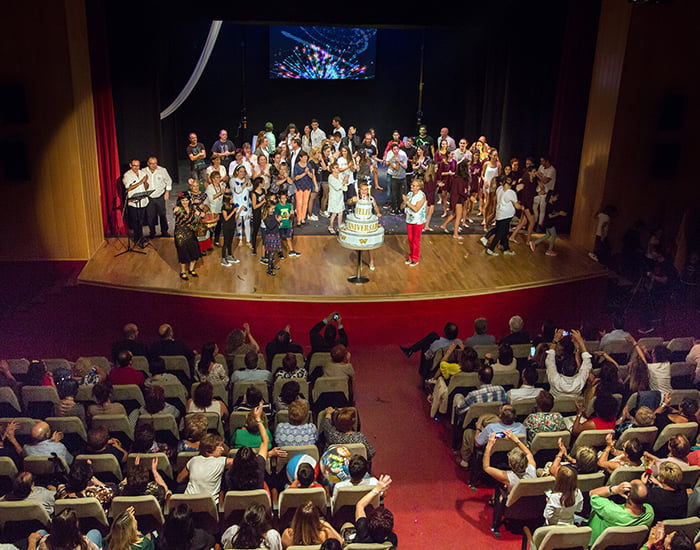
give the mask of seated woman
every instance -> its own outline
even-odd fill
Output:
[[[267,510],[263,505],[257,503],[253,503],[246,508],[240,525],[233,525],[225,530],[221,538],[221,544],[225,550],[233,548],[242,549],[250,549],[265,548],[269,550],[282,550],[281,538],[279,532],[272,528],[272,523],[270,515]]]
[[[166,364],[163,358],[158,356],[149,358],[149,369],[151,376],[145,380],[144,384],[146,388],[150,387],[156,384],[181,384],[180,379],[174,374],[170,372],[166,372]]]
[[[642,458],[644,454],[644,447],[638,438],[631,438],[624,443],[621,450],[616,450],[614,440],[612,434],[607,434],[606,439],[607,445],[600,455],[598,461],[598,465],[608,474],[622,466],[627,466],[638,467],[642,465]]]
[[[200,528],[195,527],[194,520],[191,508],[186,503],[182,503],[174,507],[166,517],[165,522],[156,540],[155,546],[157,550],[209,550],[215,546],[216,539],[211,534]]]
[[[155,438],[155,431],[152,423],[141,423],[134,429],[134,441],[131,450],[132,453],[165,453],[169,457],[173,454],[172,450],[167,443],[157,442]]]
[[[72,378],[80,385],[92,385],[103,382],[107,379],[107,374],[101,366],[93,364],[88,358],[79,358],[72,367]]]
[[[528,415],[523,423],[527,431],[527,439],[530,444],[534,438],[538,433],[559,431],[563,431],[567,430],[564,418],[559,412],[551,412],[554,405],[554,398],[550,393],[545,390],[541,390],[536,398],[536,411]]]
[[[577,414],[573,423],[571,431],[574,437],[586,430],[614,429],[616,424],[618,407],[618,401],[611,395],[606,393],[602,393],[596,396],[593,406],[594,414],[592,418],[582,421],[585,413],[583,401],[576,401]]]
[[[368,460],[372,460],[376,451],[367,438],[362,432],[355,431],[355,427],[357,420],[357,413],[355,407],[346,407],[336,410],[329,406],[325,411],[325,415],[321,425],[321,429],[326,439],[326,446],[336,444],[361,443],[365,445]],[[336,412],[334,420],[331,419]]]
[[[340,376],[345,376],[351,382],[354,377],[355,373],[351,363],[350,362],[351,354],[343,344],[338,344],[331,349],[330,354],[330,361],[323,365],[323,376],[331,376],[335,377]]]
[[[44,362],[39,360],[32,360],[29,365],[25,377],[25,386],[51,386],[55,387],[55,384],[52,373],[48,370]]]
[[[661,404],[655,411],[655,420],[654,424],[658,428],[660,433],[667,425],[678,423],[697,422],[698,402],[689,398],[684,398],[676,409],[670,406],[671,397],[670,393],[666,393],[663,397]]]
[[[307,379],[307,370],[302,366],[298,366],[296,354],[291,353],[287,353],[282,361],[282,366],[274,372],[274,378],[275,380],[283,378],[284,379],[291,379],[296,378]]]
[[[129,507],[115,518],[112,523],[105,545],[103,546],[103,550],[154,550],[154,545],[149,535],[143,535],[139,530],[133,507]]]
[[[623,394],[625,387],[620,377],[617,363],[610,357],[606,354],[594,356],[601,360],[593,367],[601,369],[596,377],[592,369],[589,375],[586,388],[584,391],[584,398],[587,408],[587,412],[592,412],[591,404],[596,396],[605,393],[610,395],[615,394]]]
[[[648,452],[644,453],[647,463],[653,475],[658,475],[660,464],[669,461],[675,463],[682,469],[687,469],[689,466],[688,457],[691,446],[689,441],[685,435],[681,434],[677,434],[669,439],[667,444],[668,450],[668,455],[664,458],[660,458]]]
[[[231,437],[230,441],[231,445],[234,449],[238,449],[243,446],[255,448],[259,447],[262,441],[261,431],[258,426],[254,411],[250,411],[247,415],[246,420],[246,424],[242,427],[235,430]],[[268,450],[272,449],[272,436],[268,427],[264,425],[264,431],[266,432],[268,440]]]
[[[517,364],[510,344],[504,343],[499,344],[497,361],[492,366],[493,371],[509,372],[515,370]]]
[[[301,392],[299,383],[293,379],[283,384],[281,391],[274,404],[275,411],[287,410],[292,402],[299,400],[306,401],[305,397]]]
[[[166,402],[165,397],[165,392],[163,387],[159,385],[153,385],[144,391],[144,406],[133,410],[129,416],[130,423],[135,427],[140,416],[148,416],[156,414],[166,414],[174,417],[177,421],[180,416],[180,411],[172,405]]]
[[[545,508],[544,515],[547,525],[574,525],[574,513],[581,512],[583,505],[583,496],[580,490],[577,486],[577,473],[576,469],[570,466],[565,465],[560,467],[556,476],[554,487],[551,491],[546,491],[545,495],[547,500]]]
[[[214,384],[221,384],[226,385],[229,383],[229,379],[227,367],[217,362],[215,357],[219,350],[215,342],[207,342],[202,347],[200,359],[195,372],[195,377],[197,381],[204,382],[208,381]]]
[[[229,412],[225,404],[221,401],[214,398],[213,387],[210,382],[206,381],[201,383],[195,390],[192,398],[188,399],[186,406],[187,413],[216,413],[222,418],[222,422],[228,421]]]
[[[84,424],[86,421],[84,406],[75,400],[78,390],[78,383],[72,379],[60,380],[57,386],[58,394],[60,401],[54,405],[54,414],[58,417],[78,417]]]
[[[291,527],[284,530],[281,538],[283,549],[293,545],[313,545],[323,543],[326,539],[333,538],[342,543],[343,540],[339,533],[326,521],[320,519],[319,511],[312,501],[307,501],[305,504],[297,508],[292,520]]]
[[[316,444],[317,434],[316,425],[308,421],[309,406],[307,401],[301,400],[295,400],[289,406],[289,415],[288,422],[283,422],[278,424],[275,429],[275,442],[280,446],[289,446],[312,445]]]
[[[269,418],[272,413],[272,408],[270,404],[264,401],[262,393],[260,389],[254,386],[249,386],[246,390],[245,394],[239,398],[239,399],[233,407],[234,411],[250,411],[255,409],[258,405],[262,405],[262,412]]]
[[[617,425],[615,431],[615,439],[617,439],[628,429],[634,427],[649,427],[654,426],[655,414],[651,408],[644,406],[637,408],[632,418],[629,408],[625,406],[621,415],[617,421]]]
[[[208,421],[206,415],[199,413],[197,413],[185,419],[185,434],[186,438],[180,441],[178,445],[177,452],[198,452],[201,439],[207,433],[208,427]]]
[[[578,447],[574,457],[570,456],[567,451],[560,437],[558,441],[559,450],[554,460],[549,467],[549,475],[556,477],[558,472],[561,467],[567,465],[575,468],[578,474],[585,474],[598,472],[599,468],[597,463],[598,457],[597,452],[593,447],[587,446],[582,446]]]
[[[130,496],[151,495],[156,498],[163,509],[172,493],[158,471],[157,468],[158,461],[154,458],[150,460],[150,466],[141,463],[141,456],[137,455],[133,464],[127,470],[126,476],[120,483],[117,490],[119,496]]]
[[[685,488],[681,486],[683,475],[682,468],[675,463],[667,460],[659,464],[657,476],[647,472],[642,474],[642,480],[648,487],[647,501],[654,508],[655,521],[664,521],[670,519],[682,519],[688,517],[688,495]]]
[[[93,416],[100,415],[122,415],[127,416],[126,408],[120,403],[112,403],[111,399],[112,395],[112,384],[108,381],[93,385],[93,396],[95,400],[96,404],[90,404],[87,409],[87,418],[90,423]]]
[[[234,355],[244,355],[251,351],[259,354],[259,346],[250,331],[250,327],[248,323],[243,323],[243,330],[237,329],[231,331],[227,337],[226,348],[226,357],[230,370],[233,370]]]
[[[102,536],[98,529],[91,529],[84,536],[81,532],[78,517],[74,509],[66,508],[53,517],[51,524],[51,533],[49,534],[42,530],[29,535],[27,550],[100,550],[102,546]]]
[[[93,470],[91,460],[85,461],[75,461],[72,465],[65,484],[59,484],[56,490],[55,499],[73,499],[78,498],[93,497],[97,499],[105,510],[109,510],[114,494],[113,488],[103,483],[93,476]]]
[[[225,457],[226,448],[222,437],[218,434],[208,433],[202,437],[199,450],[201,454],[190,459],[187,464],[180,472],[177,477],[177,482],[181,484],[188,481],[184,494],[196,494],[201,493],[211,495],[218,506],[221,489],[221,483],[224,472],[232,466],[234,459]]]

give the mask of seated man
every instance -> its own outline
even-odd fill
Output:
[[[112,385],[121,385],[134,384],[139,386],[143,386],[145,381],[145,374],[141,371],[136,370],[132,366],[132,362],[133,354],[127,350],[123,350],[118,353],[116,360],[115,367],[110,370],[108,377]]]
[[[534,386],[538,379],[537,369],[533,366],[529,366],[522,370],[521,379],[521,386],[518,388],[514,388],[507,391],[507,402],[513,404],[520,401],[532,399],[536,399],[542,389]]]
[[[135,323],[129,323],[123,326],[123,339],[112,345],[112,358],[116,363],[118,355],[122,351],[129,351],[134,355],[147,356],[149,352],[147,345],[137,340],[140,331]]]
[[[253,381],[260,380],[265,382],[269,385],[272,381],[272,373],[266,369],[258,369],[258,353],[252,349],[245,356],[244,361],[246,368],[245,370],[238,370],[234,371],[231,377],[232,384],[234,384],[240,381]]]
[[[375,543],[380,544],[386,542],[390,542],[394,548],[398,547],[398,536],[393,532],[394,522],[393,514],[383,506],[373,508],[367,515],[365,509],[369,506],[376,495],[382,496],[388,489],[392,482],[390,476],[386,475],[381,475],[377,483],[375,488],[370,491],[361,499],[357,502],[355,512],[355,519],[356,535],[353,541],[355,543]]]
[[[419,368],[420,373],[425,379],[429,376],[432,365],[433,358],[438,350],[448,348],[453,344],[462,345],[462,341],[457,338],[458,334],[458,327],[455,323],[449,322],[444,326],[442,338],[435,332],[430,333],[414,344],[410,346],[400,346],[401,351],[408,357],[419,351],[421,352],[421,360]]]
[[[195,365],[194,364],[195,354],[191,347],[182,340],[174,338],[174,332],[171,324],[162,324],[158,330],[159,340],[153,343],[150,348],[150,357],[173,356],[183,356],[187,359],[190,369],[191,376],[193,374]]]
[[[614,342],[626,342],[631,336],[628,332],[624,330],[624,318],[619,314],[613,315],[613,329],[610,333],[605,333],[600,340],[599,348],[604,351],[607,345]]]
[[[532,441],[537,433],[545,432],[566,431],[568,430],[564,419],[559,412],[551,412],[554,404],[554,399],[552,395],[545,390],[540,390],[536,400],[537,411],[530,414],[526,417],[523,423],[527,431],[527,436],[528,442]]]
[[[496,344],[495,336],[487,334],[488,323],[484,317],[475,319],[474,324],[474,335],[468,338],[464,343],[469,346],[490,345]]]
[[[301,345],[292,341],[290,333],[290,328],[288,324],[284,330],[280,330],[276,335],[275,338],[266,345],[267,369],[271,370],[273,357],[277,354],[296,353],[303,354],[303,349]]]
[[[348,471],[350,476],[350,480],[340,481],[334,485],[332,498],[333,502],[337,498],[338,488],[357,486],[374,486],[378,483],[377,479],[369,474],[368,461],[361,455],[355,454],[350,457],[348,464]]]
[[[88,432],[87,448],[86,450],[87,454],[111,454],[121,463],[126,463],[128,454],[126,450],[122,447],[121,442],[116,438],[110,438],[108,429],[104,425],[90,429]]]
[[[585,344],[578,330],[571,330],[571,337],[565,337],[562,330],[558,329],[555,333],[554,340],[546,354],[545,360],[546,370],[551,392],[555,399],[561,397],[576,398],[581,395],[592,367],[591,360],[591,354],[586,351]],[[578,352],[580,358],[575,357]]]
[[[69,465],[73,462],[73,457],[62,442],[63,436],[63,432],[55,431],[52,436],[49,424],[43,421],[39,421],[33,426],[31,431],[32,443],[29,443],[24,446],[24,452],[25,456],[37,456],[50,457],[54,453],[65,460],[66,464]]]
[[[337,312],[333,312],[312,327],[309,334],[312,349],[311,353],[320,352],[328,352],[335,346],[341,344],[348,347],[348,339],[342,323],[342,319]],[[323,329],[323,334],[320,333]]]
[[[518,345],[519,344],[529,344],[530,340],[529,333],[523,330],[524,322],[521,316],[515,315],[509,319],[509,325],[510,333],[501,340],[500,344]]]
[[[640,480],[634,480],[630,482],[626,482],[613,486],[602,486],[590,491],[590,503],[592,511],[588,524],[592,531],[590,542],[592,546],[606,528],[617,526],[630,526],[645,525],[650,527],[654,520],[654,509],[646,502],[647,496],[647,486]],[[622,504],[618,504],[610,500],[611,495],[621,495],[626,501]]]
[[[37,501],[46,511],[50,516],[54,514],[55,492],[44,487],[35,485],[33,475],[29,472],[20,472],[13,481],[11,490],[4,497],[0,497],[0,501],[19,501],[27,499]]]
[[[511,405],[505,405],[500,408],[499,416],[492,414],[486,414],[479,417],[475,422],[474,427],[468,426],[463,433],[460,454],[461,458],[459,465],[464,468],[468,468],[470,460],[476,446],[482,447],[486,444],[489,434],[509,429],[517,433],[525,434],[526,432],[522,424],[515,422],[515,411]],[[475,390],[468,395],[467,398],[475,392],[477,392],[486,387],[499,388],[502,396],[501,398],[498,391],[493,392],[488,400],[479,402],[491,402],[504,401],[505,394],[500,386],[489,386],[487,382],[479,390]],[[495,426],[508,426],[503,429],[490,429],[491,423]],[[490,369],[490,367],[484,367],[482,371],[486,369]]]

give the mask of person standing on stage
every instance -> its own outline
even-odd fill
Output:
[[[334,116],[331,122],[333,127],[333,133],[339,132],[341,136],[341,139],[346,137],[346,132],[344,128],[342,127],[341,123],[342,121],[340,116]]]
[[[321,148],[323,141],[327,138],[326,134],[323,130],[319,128],[319,121],[315,118],[311,120],[311,144],[312,148]]]
[[[414,142],[417,147],[426,147],[426,153],[433,159],[435,152],[435,143],[432,137],[427,134],[427,128],[424,124],[419,127],[419,135],[415,138]]]
[[[221,233],[223,220],[221,214],[224,194],[226,191],[227,187],[221,183],[221,178],[219,172],[212,172],[210,176],[210,182],[205,191],[207,195],[205,203],[209,208],[209,211],[219,216],[217,224],[214,230],[213,240],[213,244],[218,247],[220,244],[219,240]]]
[[[154,191],[149,197],[148,210],[148,223],[150,230],[149,238],[155,238],[156,223],[160,222],[161,237],[169,237],[167,216],[165,208],[166,203],[169,199],[169,195],[172,188],[172,180],[167,170],[163,167],[158,166],[157,157],[149,157],[147,161],[147,167],[144,171],[148,178],[149,189]]]
[[[221,158],[222,164],[228,169],[236,150],[232,141],[228,140],[227,130],[222,129],[219,134],[219,139],[211,147],[212,156]]]
[[[277,146],[276,138],[273,132],[274,128],[273,123],[267,122],[265,125],[265,136],[268,140],[267,146],[267,150],[269,154],[273,154]]]
[[[146,221],[149,198],[145,197],[138,199],[131,199],[132,196],[145,191],[149,190],[148,176],[145,171],[140,169],[140,161],[134,158],[130,164],[131,169],[124,174],[123,179],[123,183],[126,190],[127,222],[128,226],[134,233],[133,239],[134,243],[144,249],[143,225]]]
[[[409,249],[409,254],[405,263],[411,267],[418,266],[420,258],[420,242],[422,231],[426,221],[426,197],[423,191],[423,181],[416,177],[411,183],[411,190],[408,195],[403,195],[401,207],[405,208]]]
[[[386,156],[385,162],[388,168],[388,173],[390,177],[390,203],[394,214],[400,214],[400,199],[403,195],[406,179],[406,172],[408,159],[407,154],[400,150],[400,146],[396,142]],[[426,222],[424,218],[422,223]]]
[[[174,241],[180,266],[180,278],[183,280],[189,280],[188,273],[193,277],[199,277],[195,270],[195,264],[201,253],[196,234],[196,227],[198,226],[200,214],[192,204],[191,195],[188,191],[179,194],[174,211],[175,224],[174,237]]]
[[[196,133],[193,132],[189,134],[189,144],[186,150],[188,157],[190,161],[191,177],[205,182],[207,178],[206,169],[206,157],[207,153],[204,144],[198,141],[198,137]]]
[[[508,236],[511,221],[515,214],[516,209],[521,209],[522,207],[518,201],[517,194],[511,187],[510,179],[508,179],[495,191],[495,217],[496,223],[493,240],[490,245],[486,249],[486,253],[493,256],[497,256],[500,254],[495,251],[495,247],[500,243],[503,249],[503,255],[515,255],[514,251],[510,250]],[[486,238],[482,238],[482,244]]]

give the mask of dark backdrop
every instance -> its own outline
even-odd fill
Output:
[[[501,147],[501,157],[537,155],[547,152],[568,3],[555,0],[527,3],[504,0],[490,4],[488,13],[483,8],[448,10],[420,25],[402,13],[390,28],[378,24],[376,79],[364,81],[268,80],[268,25],[225,21],[208,65],[193,93],[175,113],[161,122],[158,113],[176,97],[188,79],[201,52],[212,17],[222,16],[214,11],[202,12],[197,18],[176,11],[160,15],[149,25],[133,25],[133,13],[119,3],[111,3],[108,25],[120,159],[125,169],[129,158],[156,154],[171,171],[184,157],[188,133],[195,130],[208,148],[216,139],[219,128],[226,127],[238,146],[270,120],[278,133],[291,121],[300,126],[315,117],[328,132],[331,117],[338,115],[361,132],[373,125],[381,143],[385,143],[395,127],[404,135],[415,133],[417,118],[420,57],[424,45],[424,69],[423,120],[435,138],[441,126],[449,126],[452,137],[473,140],[484,133],[491,144]],[[347,25],[375,25],[375,21],[347,19]],[[244,107],[247,114],[247,130],[240,127]],[[292,23],[323,23],[296,20]]]

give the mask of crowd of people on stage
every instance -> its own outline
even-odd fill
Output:
[[[420,353],[420,374],[425,379],[431,416],[451,418],[458,465],[470,471],[470,485],[476,486],[484,473],[498,483],[490,503],[493,507],[492,531],[497,534],[502,525],[508,494],[523,480],[554,476],[553,488],[541,489],[546,501],[540,525],[588,525],[591,529],[590,542],[592,546],[607,527],[642,525],[651,528],[645,548],[663,544],[663,522],[700,515],[700,488],[684,480],[684,473],[700,464],[700,447],[695,440],[700,414],[697,391],[690,388],[700,388],[700,342],[689,338],[664,343],[661,338],[638,342],[625,328],[622,316],[614,317],[612,330],[601,331],[587,324],[579,330],[564,331],[548,321],[538,335],[530,336],[520,315],[509,318],[509,333],[498,341],[490,332],[486,318],[474,320],[474,334],[462,340],[456,323],[446,323],[442,336],[433,331],[410,346],[400,346],[407,358]],[[507,457],[495,465],[491,458],[498,438],[511,441]],[[674,548],[696,548],[680,527],[666,529],[666,534],[676,531]],[[582,491],[579,487],[579,476],[603,472],[597,485]],[[683,379],[670,364],[681,361],[692,366]],[[539,433],[556,435],[551,441],[533,444]],[[493,404],[492,412],[470,413],[470,408]],[[479,382],[454,378],[473,372]],[[604,481],[615,472],[627,476]],[[483,346],[494,348],[485,354]],[[597,439],[584,438],[601,434]],[[649,440],[649,429],[655,432]]]
[[[461,230],[471,224],[477,207],[486,236],[482,241],[488,254],[498,256],[498,245],[506,255],[512,255],[508,242],[516,242],[521,230],[526,232],[526,243],[534,250],[539,242],[548,241],[547,255],[553,256],[559,218],[567,214],[556,208],[556,170],[547,156],[526,159],[522,168],[518,158],[502,163],[497,149],[489,145],[484,135],[474,142],[450,137],[448,128],[442,128],[437,138],[430,137],[426,125],[421,125],[416,136],[403,136],[396,130],[386,144],[380,142],[373,128],[360,135],[354,125],[344,129],[341,117],[335,116],[327,134],[315,118],[300,131],[293,123],[277,135],[271,122],[251,140],[237,148],[224,128],[209,149],[191,132],[186,152],[190,163],[190,189],[178,195],[175,210],[175,238],[183,281],[195,275],[196,242],[202,253],[220,245],[222,266],[237,264],[235,249],[242,242],[255,254],[259,253],[271,276],[275,274],[274,259],[284,257],[283,246],[286,242],[288,257],[301,255],[294,248],[294,231],[310,221],[329,218],[328,232],[335,234],[353,200],[360,195],[360,186],[366,184],[370,190],[387,190],[388,201],[383,207],[391,215],[406,216],[409,238],[408,265],[419,265],[421,233],[443,231],[462,241]],[[160,220],[161,237],[169,234],[162,201],[168,199],[173,181],[153,156],[143,171],[135,159],[123,180],[127,191],[128,219],[138,245],[144,246],[143,225],[149,225],[151,239]],[[437,203],[443,205],[442,222],[438,227],[431,224]],[[545,235],[534,242],[531,233],[544,230]],[[511,221],[520,212],[518,227],[511,231]],[[380,166],[386,167],[386,181],[380,181]]]
[[[18,471],[8,482],[7,463],[0,473],[0,515],[9,513],[2,503],[19,501],[42,507],[53,521],[45,530],[21,534],[21,524],[0,531],[9,548],[143,550],[180,548],[194,550],[208,550],[213,547],[282,550],[293,545],[323,544],[322,549],[338,550],[346,542],[397,544],[392,512],[378,503],[393,482],[389,475],[372,476],[375,438],[361,432],[353,382],[356,376],[348,350],[348,338],[341,315],[334,311],[310,328],[307,347],[292,339],[289,325],[279,331],[267,345],[259,345],[247,324],[230,332],[221,351],[213,341],[204,344],[197,355],[190,345],[175,336],[172,325],[162,324],[152,345],[143,341],[136,324],[127,324],[108,357],[79,359],[75,364],[50,370],[43,361],[30,361],[25,373],[13,372],[5,360],[0,361],[0,387],[11,387],[16,393],[33,386],[56,390],[56,403],[24,402],[19,418],[0,421],[0,459],[14,464]],[[203,531],[197,508],[185,501],[167,503],[181,495],[210,496],[212,504],[223,511],[228,498],[245,498],[254,489],[266,493],[274,505],[281,498],[309,488],[319,488],[329,507],[305,498],[292,507],[293,515],[272,518],[272,508],[250,500],[243,513]],[[153,496],[166,518],[163,525],[148,528],[141,522],[147,502],[135,503],[125,511],[117,507],[119,496]],[[111,525],[90,531],[84,516],[71,500],[94,498],[109,515]],[[53,456],[68,469],[36,472],[25,458]],[[340,499],[345,488],[366,488],[353,503],[348,523]],[[180,437],[166,437],[155,422],[158,417],[175,417]],[[123,469],[123,478],[111,479],[97,461],[100,456],[116,458],[116,470]],[[56,420],[73,419],[83,426],[64,433],[49,424]],[[116,390],[137,387],[142,402],[118,397]],[[337,385],[340,378],[347,391],[323,392],[320,385],[328,379]],[[184,357],[188,370],[173,370],[167,360],[174,355]],[[297,452],[299,446],[308,446],[297,465],[286,451]],[[237,413],[245,419],[241,426],[233,423]],[[190,396],[185,403],[171,398],[179,395]],[[133,437],[120,430],[131,424]],[[167,469],[151,452],[170,463]],[[324,452],[330,448],[331,458],[324,462]],[[74,438],[82,429],[86,440]]]

